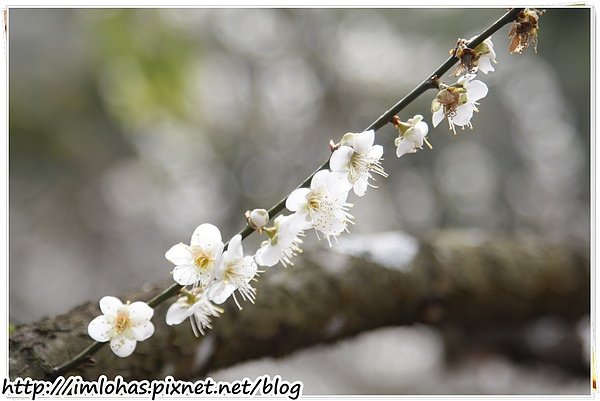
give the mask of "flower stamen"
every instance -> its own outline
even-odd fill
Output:
[[[116,332],[120,334],[125,332],[129,329],[130,325],[130,322],[129,313],[123,311],[119,311],[116,316],[114,325],[115,329]]]

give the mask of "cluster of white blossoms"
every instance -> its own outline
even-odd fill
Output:
[[[224,311],[215,305],[224,303],[231,295],[241,310],[241,306],[235,294],[236,290],[243,300],[254,301],[256,291],[250,284],[255,278],[259,272],[253,256],[244,256],[241,234],[235,236],[229,241],[229,245],[226,251],[219,228],[211,224],[202,224],[196,228],[188,245],[181,243],[175,245],[166,252],[165,257],[176,266],[171,273],[175,281],[182,286],[182,295],[167,311],[166,320],[167,324],[174,325],[179,324],[189,317],[194,333],[204,333],[205,329],[211,328],[211,318],[218,316]]]
[[[466,47],[467,41],[459,38],[458,46],[450,53],[461,60],[457,72],[467,72],[459,77],[456,83],[449,85],[439,84],[439,91],[436,97],[432,102],[431,110],[433,114],[432,121],[435,128],[446,117],[450,128],[456,135],[456,126],[473,128],[471,119],[477,110],[478,101],[486,96],[488,92],[486,84],[478,80],[474,80],[476,72],[480,71],[485,74],[495,71],[492,62],[496,63],[496,55],[491,39],[489,37],[473,49]],[[469,42],[476,38],[472,37]]]
[[[380,162],[383,154],[382,146],[374,144],[374,130],[358,133],[347,133],[335,147],[330,160],[330,169],[318,171],[312,178],[309,187],[295,189],[286,199],[285,206],[292,213],[277,216],[269,227],[270,216],[265,209],[256,209],[245,213],[250,228],[267,237],[253,255],[244,255],[241,235],[236,235],[230,240],[226,249],[218,228],[211,224],[203,224],[197,227],[193,234],[189,246],[182,243],[172,246],[164,256],[175,265],[172,274],[175,281],[182,286],[181,295],[168,309],[166,319],[167,325],[177,325],[190,318],[194,333],[204,334],[206,329],[211,328],[212,318],[217,317],[224,311],[217,306],[232,296],[238,307],[242,309],[236,293],[245,301],[255,302],[256,289],[251,285],[259,273],[258,266],[271,267],[279,263],[284,266],[293,264],[292,260],[301,250],[302,240],[307,230],[314,230],[318,238],[324,237],[331,247],[332,240],[348,230],[348,225],[353,224],[353,217],[349,211],[353,205],[347,202],[351,189],[358,196],[364,196],[368,187],[373,187],[374,174],[387,176]]]
[[[456,48],[450,51],[453,56],[459,58],[460,63],[454,75],[464,74],[458,78],[456,83],[448,85],[441,83],[435,79],[438,84],[438,92],[432,103],[431,109],[433,126],[437,127],[444,118],[448,119],[449,128],[456,134],[455,126],[473,128],[471,121],[479,101],[487,95],[488,89],[485,83],[474,79],[478,71],[486,74],[495,71],[492,63],[496,63],[496,55],[492,41],[489,37],[473,49],[468,48],[467,44],[476,37],[469,40],[459,39]],[[425,144],[431,149],[431,145],[426,138],[429,130],[421,115],[416,115],[404,123],[396,116],[393,122],[399,133],[395,141],[397,157],[401,157],[405,154],[414,153]]]
[[[235,235],[225,246],[219,229],[211,224],[201,224],[193,232],[189,245],[181,243],[173,245],[164,256],[175,266],[172,271],[173,280],[181,286],[179,298],[167,309],[166,320],[167,325],[177,325],[189,318],[196,336],[211,328],[212,319],[221,315],[224,310],[218,307],[232,296],[239,309],[243,309],[236,294],[244,301],[255,302],[256,290],[252,285],[260,272],[257,266],[272,267],[279,263],[284,266],[293,265],[292,259],[300,252],[306,230],[313,230],[319,239],[324,236],[330,246],[354,222],[350,210],[353,205],[347,202],[350,192],[362,198],[370,187],[375,188],[374,175],[388,177],[382,165],[383,147],[374,143],[374,130],[358,133],[346,133],[338,144],[331,143],[332,153],[329,162],[329,168],[315,173],[308,188],[299,188],[290,193],[284,205],[292,213],[277,216],[268,226],[272,216],[263,208],[246,212],[246,218],[250,227],[266,237],[254,254],[244,254],[241,235]],[[467,41],[461,38],[453,54],[462,60],[458,71],[467,71],[452,85],[438,83],[439,91],[432,103],[433,125],[437,126],[446,117],[453,132],[456,126],[472,128],[471,120],[479,100],[486,96],[488,89],[484,83],[474,79],[476,71],[481,71],[486,74],[494,70],[495,55],[492,42],[488,39],[474,49],[466,47]],[[137,341],[142,341],[154,334],[154,327],[150,321],[153,314],[152,308],[143,302],[122,304],[116,297],[105,297],[99,302],[103,315],[97,317],[89,324],[88,331],[91,337],[100,342],[110,341],[111,350],[120,357],[128,356],[134,351]],[[395,115],[393,122],[399,134],[395,141],[397,157],[414,153],[425,144],[432,148],[426,137],[429,130],[421,115],[416,115],[405,122]]]

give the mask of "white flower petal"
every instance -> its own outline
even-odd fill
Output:
[[[131,329],[134,339],[138,341],[143,341],[150,337],[154,334],[155,329],[153,323],[146,320],[144,321],[132,326]]]
[[[278,216],[281,220],[279,223],[281,228],[280,235],[283,230],[290,233],[294,237],[301,231],[308,229],[311,225],[307,214],[297,212],[290,215],[284,216]]]
[[[427,136],[428,132],[428,128],[429,130],[427,123],[423,121],[420,121],[414,125],[414,128],[419,131],[420,131],[422,136],[424,137]]]
[[[333,236],[341,234],[345,230],[346,226],[346,221],[344,217],[329,213],[317,213],[313,221],[313,228],[329,236]]]
[[[211,286],[208,292],[208,296],[210,300],[217,304],[221,304],[227,300],[236,289],[236,286],[228,282],[223,281],[219,281]]]
[[[456,114],[452,117],[450,117],[452,123],[458,126],[463,126],[467,125],[472,117],[473,117],[474,107],[471,103],[467,103],[460,106],[456,109]]]
[[[415,126],[420,122],[423,121],[424,117],[422,115],[418,114],[414,116],[412,117],[414,118],[409,119],[408,122],[410,125]]]
[[[283,215],[279,227],[278,234],[278,238],[286,244],[293,242],[303,231],[311,227],[308,215],[300,215],[296,213],[290,215],[284,216]]]
[[[461,84],[464,86],[474,79],[476,76],[476,74],[466,74],[462,76],[457,80],[457,83]]]
[[[182,243],[180,243],[171,247],[165,254],[165,258],[175,265],[177,265],[193,263],[193,258],[188,246]]]
[[[286,208],[291,211],[294,212],[302,210],[304,205],[306,205],[307,201],[306,196],[311,190],[307,188],[300,188],[293,191],[288,197],[286,201]]]
[[[242,259],[242,261],[236,270],[240,275],[246,278],[246,282],[250,281],[257,273],[257,266],[252,256],[247,256]]]
[[[314,191],[315,190],[325,186],[331,172],[328,170],[319,170],[313,177],[311,181],[310,189]]]
[[[179,265],[174,268],[173,273],[173,278],[178,284],[183,285],[190,285],[195,283],[199,281],[200,277],[197,273],[195,265]]]
[[[397,137],[396,137],[394,141],[394,145],[397,147],[401,145],[404,141],[403,137],[399,136]]]
[[[214,265],[210,265],[208,269],[199,272],[198,279],[199,286],[203,288],[207,287],[214,279],[213,275],[213,271]]]
[[[367,179],[363,178],[359,178],[356,182],[353,187],[354,192],[357,196],[361,197],[364,196],[366,192],[368,187],[368,183]]]
[[[441,108],[432,114],[432,123],[434,127],[437,127],[444,117],[443,108]]]
[[[228,256],[224,257],[227,261],[238,260],[242,260],[243,256],[242,238],[240,234],[236,235],[230,240],[228,248],[226,252]]]
[[[492,64],[491,65],[491,61],[490,57],[482,56],[479,60],[478,64],[478,68],[482,73],[486,74],[489,72],[494,72],[495,70]]]
[[[491,41],[491,39],[488,44],[488,45],[490,52],[487,56],[492,61],[496,61],[496,57],[497,57],[495,50],[493,49],[493,45]]]
[[[104,315],[115,315],[118,311],[124,304],[117,298],[112,296],[105,296],[99,301],[100,309]]]
[[[354,137],[353,144],[354,149],[358,154],[364,155],[368,153],[373,145],[374,141],[374,130],[370,130],[358,134]]]
[[[405,154],[410,153],[415,153],[414,145],[412,142],[405,140],[401,140],[397,145],[397,152],[396,150],[397,157],[400,157]]]
[[[109,340],[111,336],[111,332],[113,328],[112,323],[106,316],[102,315],[95,318],[89,323],[88,328],[88,333],[93,340],[100,342],[105,342]]]
[[[182,303],[181,298],[171,305],[167,311],[166,316],[166,321],[167,325],[177,325],[181,323],[193,314],[193,310],[190,310],[190,306],[183,302]]]
[[[329,163],[332,171],[346,171],[349,169],[349,165],[351,158],[354,153],[354,149],[348,146],[342,146],[334,151],[331,156]]]
[[[132,354],[136,347],[136,340],[127,338],[123,336],[119,336],[111,340],[110,345],[111,350],[119,357],[127,357]]]
[[[422,135],[421,131],[415,128],[416,127],[410,127],[405,133],[404,137],[404,141],[405,141],[411,144],[413,148],[421,148],[423,144],[424,140],[424,136]]]
[[[206,249],[207,248],[212,248],[222,242],[222,238],[219,229],[215,226],[209,223],[205,223],[197,227],[194,232],[191,239],[191,245],[201,246]]]
[[[140,320],[149,320],[153,317],[154,311],[151,307],[144,302],[137,301],[129,305],[129,312],[131,317]]]
[[[374,145],[371,149],[368,154],[368,158],[372,160],[377,161],[383,156],[383,147],[380,145]]]
[[[260,247],[257,251],[255,255],[255,260],[258,265],[266,267],[271,267],[278,263],[282,255],[283,250],[281,246],[274,246],[266,245],[267,241],[265,241],[264,245]]]
[[[345,173],[331,172],[326,176],[325,186],[327,190],[332,197],[338,198],[341,202],[345,202],[347,198],[348,193],[353,185],[348,179],[348,175]]]
[[[486,96],[488,92],[488,88],[484,82],[478,80],[477,80],[466,83],[465,88],[467,91],[467,98],[469,103],[475,102],[482,98]]]
[[[219,259],[223,252],[224,247],[224,243],[220,241],[210,244],[204,248],[215,260]]]
[[[225,251],[219,259],[215,261],[214,266],[211,273],[213,278],[220,279],[225,276],[224,275],[226,271],[226,267],[227,265],[235,262],[235,258],[230,257],[229,251]]]

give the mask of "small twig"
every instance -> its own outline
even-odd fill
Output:
[[[458,61],[455,57],[451,56],[422,82],[403,98],[369,125],[365,130],[379,130],[388,123],[393,123],[393,117],[415,100],[422,94],[430,89],[436,88],[436,80],[447,72]],[[100,349],[105,343],[94,342],[88,347],[72,359],[52,369],[49,373],[52,376],[58,376],[74,368]],[[473,48],[482,42],[505,25],[513,21],[524,8],[513,8],[482,33],[468,43],[468,47]],[[175,283],[148,301],[148,305],[153,308],[177,294],[183,286]],[[297,188],[309,187],[311,181],[313,177],[318,171],[329,168],[329,158],[303,181]],[[270,217],[273,218],[284,210],[287,197],[286,196],[271,208],[268,212]],[[255,231],[248,223],[238,234],[244,239]],[[228,243],[226,243],[224,249],[227,249]]]
[[[53,378],[60,376],[64,373],[69,371],[79,365],[100,349],[106,344],[95,341],[89,346],[72,359],[56,367],[51,370],[50,375]]]

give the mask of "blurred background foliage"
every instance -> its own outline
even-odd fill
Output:
[[[349,131],[358,132],[400,99],[446,59],[458,37],[471,38],[506,12],[498,9],[12,9],[9,15],[10,321],[20,323],[63,312],[79,303],[169,276],[170,267],[163,254],[174,242],[187,242],[194,228],[205,221],[219,226],[226,240],[244,225],[244,210],[271,206],[288,193],[328,156],[328,142]],[[474,128],[452,136],[444,122],[428,134],[434,148],[396,159],[392,142],[397,134],[389,125],[378,133],[376,141],[386,147],[384,165],[391,177],[377,180],[380,187],[355,203],[356,233],[402,230],[418,236],[443,228],[477,228],[492,231],[528,231],[556,240],[589,246],[590,187],[590,10],[584,8],[551,9],[542,17],[537,55],[531,47],[522,55],[508,55],[507,26],[493,36],[499,63],[495,73],[479,76],[491,89],[473,120]],[[403,120],[420,113],[430,122],[430,102],[436,93],[430,91],[407,108]]]

